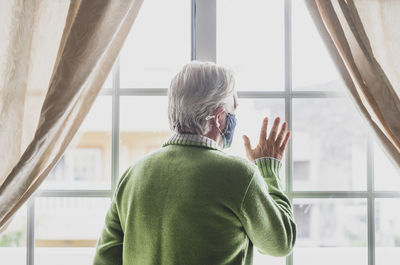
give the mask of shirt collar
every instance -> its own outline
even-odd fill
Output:
[[[197,134],[177,133],[176,133],[170,137],[162,146],[163,147],[173,144],[178,145],[186,145],[203,147],[222,151],[222,150],[218,145],[216,141],[205,136]]]

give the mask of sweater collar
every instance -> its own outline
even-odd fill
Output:
[[[197,134],[177,133],[174,134],[161,146],[164,147],[171,144],[180,145],[185,145],[196,146],[213,149],[216,150],[222,150],[218,145],[216,141],[205,136]]]

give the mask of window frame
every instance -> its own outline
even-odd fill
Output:
[[[86,197],[111,198],[119,178],[119,148],[120,98],[124,96],[167,96],[167,88],[120,88],[120,63],[118,58],[112,70],[112,88],[103,88],[100,94],[112,97],[112,128],[111,189],[99,190],[39,190],[27,201],[27,265],[34,265],[35,197]],[[291,200],[296,199],[358,198],[367,200],[368,265],[375,265],[375,198],[400,198],[400,191],[374,191],[374,146],[372,135],[368,132],[366,149],[367,171],[367,190],[363,191],[293,191],[293,181],[292,177],[293,163],[293,147],[291,139],[288,144],[285,164],[286,174],[286,192]],[[285,109],[285,118],[289,126],[288,130],[292,131],[292,100],[300,98],[325,98],[346,97],[345,93],[334,91],[292,91],[292,2],[297,0],[284,0],[284,6],[284,72],[284,91],[238,91],[238,98],[266,99],[277,98],[284,99]],[[216,0],[186,0],[191,2],[191,8],[187,11],[191,13],[191,60],[203,60],[216,61]],[[286,265],[293,265],[293,253],[286,257]]]

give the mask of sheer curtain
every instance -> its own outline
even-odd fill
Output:
[[[5,229],[13,215],[39,186],[59,159],[74,136],[97,96],[112,66],[137,15],[143,0],[72,0],[68,1],[40,0],[11,0],[0,2],[0,150],[0,232]]]
[[[351,98],[364,118],[372,128],[378,142],[400,173],[400,45],[400,1],[374,0],[335,0],[331,1],[319,0],[307,0],[306,3],[311,15],[335,62],[347,86]]]

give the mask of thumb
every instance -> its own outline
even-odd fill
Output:
[[[244,145],[247,153],[250,153],[248,152],[252,149],[251,146],[250,139],[245,135],[242,136],[242,137],[244,141]]]

